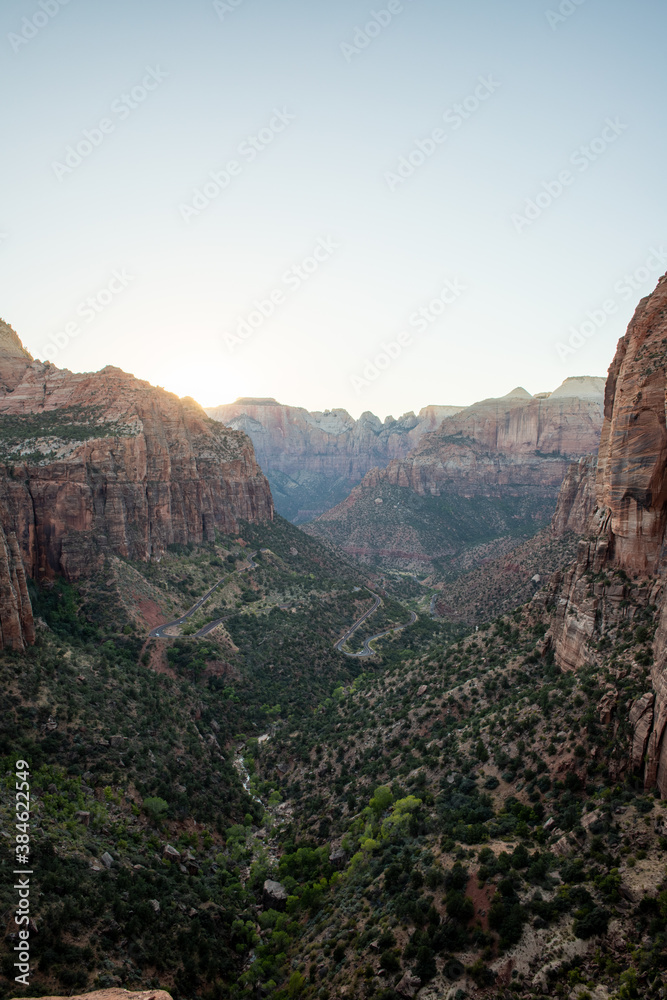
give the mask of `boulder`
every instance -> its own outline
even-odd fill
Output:
[[[552,847],[552,852],[557,856],[561,857],[569,853],[571,849],[566,836],[562,836]]]
[[[87,811],[80,811],[75,812],[75,818],[87,828],[90,824],[90,818],[91,814]]]
[[[100,859],[102,863],[107,869],[111,868],[114,862],[112,856],[108,852],[104,852]]]
[[[340,869],[344,867],[347,859],[347,855],[345,851],[341,849],[339,849],[332,852],[329,856],[329,861],[335,868]]]
[[[180,852],[171,845],[167,844],[163,850],[163,858],[170,861],[178,861],[181,856]]]
[[[421,980],[410,972],[406,972],[396,987],[396,991],[402,996],[412,1000],[416,995],[421,986]]]
[[[269,909],[281,910],[285,909],[288,896],[287,890],[281,883],[271,880],[265,880],[263,888],[263,898],[264,906]]]

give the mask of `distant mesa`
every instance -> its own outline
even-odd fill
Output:
[[[604,397],[606,382],[606,378],[598,376],[574,376],[566,378],[562,384],[555,390],[551,394],[550,399],[560,398],[603,399]]]
[[[238,397],[236,400],[234,405],[239,405],[276,406],[280,405],[274,397]]]
[[[486,422],[488,447],[504,448],[500,441],[501,413],[511,409],[516,410],[516,433],[519,437],[529,424],[554,428],[550,441],[536,440],[529,448],[578,455],[582,453],[568,438],[579,435],[583,428],[561,426],[558,415],[564,406],[577,410],[580,421],[587,422],[582,409],[592,409],[592,433],[582,435],[596,449],[601,424],[605,379],[579,375],[565,380],[554,392],[545,392],[533,397],[523,386],[517,386],[503,397],[486,399],[467,407],[456,405],[430,404],[415,413],[410,411],[395,419],[392,415],[383,419],[367,410],[356,420],[344,409],[338,408],[316,411],[280,403],[273,397],[240,397],[235,402],[205,409],[210,417],[234,429],[244,431],[252,439],[260,466],[268,477],[278,512],[296,524],[307,523],[347,499],[354,487],[373,470],[383,470],[392,463],[404,460],[423,443],[428,448],[428,435],[461,433],[470,437],[471,429],[465,423],[469,416],[473,436],[478,437],[480,417]],[[546,422],[537,414],[541,406],[549,408]],[[518,411],[533,408],[536,412],[528,417],[518,415]],[[575,404],[567,404],[568,400],[580,400]]]
[[[554,392],[533,396],[520,385],[502,397],[484,399],[442,420],[433,432],[424,434],[408,454],[370,471],[345,500],[319,516],[304,529],[311,535],[344,549],[352,558],[386,567],[412,570],[430,562],[436,570],[458,558],[472,540],[481,549],[501,536],[531,535],[552,517],[559,489],[572,460],[597,452],[603,420],[605,378],[583,376],[566,379]],[[410,505],[409,518],[393,513],[405,497]],[[385,517],[378,518],[378,509],[384,509]]]

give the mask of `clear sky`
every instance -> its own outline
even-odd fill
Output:
[[[255,394],[314,409],[340,407],[395,415],[432,403],[467,403],[523,385],[532,393],[552,389],[568,375],[603,375],[637,302],[667,269],[666,180],[667,5],[658,0],[219,0],[5,0],[0,8],[3,197],[0,203],[0,315],[14,326],[33,355],[79,372],[113,364],[208,406]]]

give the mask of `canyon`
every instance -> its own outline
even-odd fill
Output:
[[[609,1000],[621,976],[640,976],[645,996],[658,996],[664,968],[664,937],[647,949],[664,896],[665,812],[653,792],[667,795],[664,731],[667,712],[666,484],[667,278],[637,309],[607,379],[569,379],[553,393],[532,397],[521,388],[450,415],[383,469],[371,469],[338,507],[301,529],[274,514],[269,487],[245,431],[211,420],[193,400],[177,398],[114,368],[79,375],[33,361],[7,325],[0,330],[0,626],[5,647],[0,752],[7,756],[19,737],[25,757],[45,762],[31,774],[34,813],[37,994],[126,985],[193,996],[193,976],[231,999],[257,984],[267,996],[356,996],[361,978],[368,997],[497,996],[515,983],[523,996],[571,993],[573,960],[581,983]],[[190,633],[157,636],[153,625],[182,616],[211,593]],[[354,640],[370,654],[364,660],[338,652],[352,622],[362,621]],[[469,572],[475,616],[465,617],[459,585]],[[14,822],[13,803],[0,803],[2,830]],[[7,935],[2,946],[5,975],[15,941]]]
[[[356,420],[344,409],[309,412],[304,408],[280,404],[273,398],[242,398],[233,403],[206,409],[207,415],[228,426],[245,432],[252,440],[259,464],[268,477],[278,512],[298,524],[304,523],[343,500],[351,490],[372,468],[385,466],[392,460],[403,458],[417,445],[424,435],[438,428],[442,421],[460,411],[462,407],[441,405],[426,406],[417,413],[410,412],[396,419],[388,415],[384,421],[367,410]]]

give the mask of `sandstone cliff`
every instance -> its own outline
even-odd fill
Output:
[[[390,462],[385,469],[373,469],[344,501],[308,525],[308,532],[342,546],[353,556],[416,568],[417,564],[452,557],[468,546],[480,544],[503,535],[531,534],[551,520],[559,488],[572,461],[597,450],[603,415],[604,378],[575,378],[566,380],[556,391],[534,397],[519,387],[500,399],[485,399],[444,420],[434,433],[427,434],[407,457]]]
[[[461,410],[455,406],[427,406],[416,415],[410,412],[397,419],[389,416],[383,421],[368,411],[355,421],[344,409],[310,412],[303,408],[283,405],[272,399],[255,399],[249,398],[206,410],[209,416],[233,428],[245,431],[253,442],[259,463],[271,482],[278,510],[296,523],[301,523],[331,507],[348,495],[353,486],[374,467],[384,467],[392,460],[406,456],[426,434],[438,428],[442,421]]]
[[[667,398],[667,275],[652,294],[641,301],[611,364],[606,388],[604,418],[597,468],[596,503],[585,524],[586,537],[580,543],[577,561],[553,586],[554,620],[550,635],[558,664],[564,669],[576,669],[587,662],[600,662],[599,642],[605,635],[614,639],[639,611],[656,607],[659,620],[653,643],[651,671],[652,691],[646,691],[630,709],[630,720],[635,730],[632,762],[637,769],[643,766],[647,788],[657,784],[662,794],[667,795],[667,742],[664,737],[667,720],[667,595],[664,585],[667,562],[665,540],[667,521],[667,431],[665,414]]]
[[[567,379],[555,392],[533,397],[519,387],[500,399],[487,399],[474,404],[449,419],[430,435],[404,460],[391,463],[381,475],[374,472],[371,487],[381,480],[408,487],[418,494],[436,495],[443,485],[466,492],[472,489],[519,486],[530,483],[552,488],[560,486],[571,460],[597,451],[602,423],[604,380],[600,378]]]
[[[61,574],[72,581],[90,573],[109,551],[133,560],[159,559],[170,543],[198,543],[215,538],[215,531],[236,532],[239,519],[258,522],[274,516],[270,488],[256,461],[250,440],[242,433],[225,428],[209,418],[192,399],[181,399],[110,366],[97,373],[77,374],[32,360],[22,349],[16,335],[5,325],[0,331],[0,516],[6,537],[5,548],[10,552],[14,536],[27,575],[39,580]],[[4,570],[3,606],[9,608],[7,568]],[[2,625],[15,630],[11,616],[3,616]],[[20,618],[22,605],[13,600]]]

